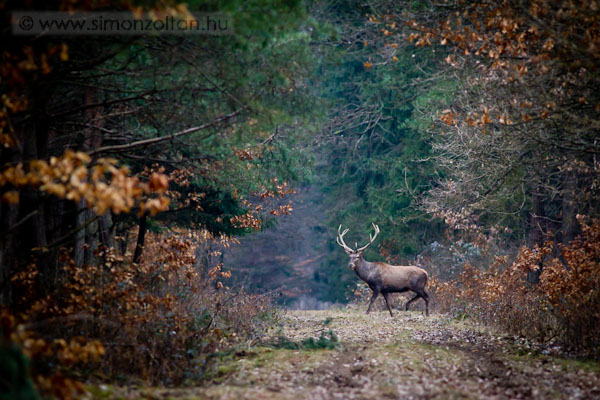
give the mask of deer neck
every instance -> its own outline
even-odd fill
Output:
[[[357,264],[354,270],[358,277],[365,282],[369,283],[376,279],[377,275],[377,268],[375,264],[367,261],[361,258]]]

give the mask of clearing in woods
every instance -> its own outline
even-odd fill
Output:
[[[380,398],[403,399],[492,399],[547,398],[582,399],[600,398],[600,365],[596,362],[571,360],[552,355],[551,351],[537,348],[522,340],[462,321],[457,321],[436,313],[427,318],[420,312],[396,312],[392,320],[387,311],[377,311],[365,316],[364,309],[351,308],[322,311],[289,311],[285,313],[283,329],[279,333],[290,341],[273,340],[279,345],[260,346],[236,353],[222,363],[209,382],[203,386],[177,389],[96,387],[92,390],[96,398],[211,399],[366,399]],[[324,340],[293,349],[295,343],[300,343],[310,337],[330,339],[330,329],[340,341]]]

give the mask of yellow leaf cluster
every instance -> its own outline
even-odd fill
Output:
[[[151,198],[143,201],[144,197],[154,193],[162,194],[168,189],[168,179],[164,174],[152,173],[149,183],[141,182],[137,177],[131,176],[129,170],[123,166],[118,168],[116,160],[108,158],[99,159],[92,166],[90,157],[86,153],[67,150],[61,157],[51,157],[49,161],[41,160],[32,161],[26,170],[23,164],[9,167],[0,172],[0,187],[6,186],[16,189],[31,187],[52,195],[77,202],[82,200],[98,214],[103,214],[109,209],[117,214],[130,211],[140,201],[140,209],[153,214],[168,209],[169,201],[166,197]],[[18,193],[14,190],[9,190],[3,197],[4,201],[13,202],[18,201]]]

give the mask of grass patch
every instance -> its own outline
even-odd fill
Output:
[[[301,342],[291,340],[284,336],[279,336],[275,341],[265,344],[271,347],[278,349],[299,350],[333,350],[339,347],[339,339],[332,330],[326,332],[322,332],[319,338],[310,337],[302,340]]]
[[[540,361],[558,366],[562,371],[571,372],[583,371],[596,374],[600,373],[600,362],[591,359],[573,358],[571,359],[567,358],[555,357],[532,351],[528,352],[523,351],[509,356],[511,360],[526,364]]]
[[[582,370],[587,372],[600,373],[600,363],[596,361],[588,359],[567,359],[559,358],[553,360],[557,361],[561,366],[564,366],[567,370],[571,371],[575,371]]]
[[[337,336],[330,327],[332,325],[333,317],[328,317],[321,322],[321,327],[319,333],[319,337],[310,337],[300,340],[292,340],[283,334],[283,327],[280,329],[279,334],[276,338],[262,345],[278,349],[297,350],[333,350],[339,347],[340,342]]]
[[[91,397],[91,399],[96,400],[102,400],[113,399],[115,398],[115,394],[112,387],[108,385],[97,385],[99,386],[92,385],[87,386],[88,393]]]

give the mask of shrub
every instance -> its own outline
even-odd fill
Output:
[[[62,398],[80,398],[85,386],[70,376],[90,376],[90,371],[97,370],[106,378],[141,378],[151,383],[176,384],[188,379],[202,379],[204,374],[216,361],[212,354],[237,345],[258,340],[275,321],[277,317],[268,297],[247,294],[242,290],[227,289],[225,283],[230,274],[219,264],[202,273],[194,255],[201,238],[189,232],[171,232],[167,234],[149,236],[142,261],[138,264],[129,262],[131,254],[119,255],[112,249],[103,249],[102,258],[106,261],[100,266],[78,266],[65,256],[59,284],[52,294],[44,298],[36,297],[35,286],[37,270],[34,264],[12,278],[14,290],[21,294],[14,306],[20,313],[3,311],[2,335],[19,346],[32,361],[32,374],[38,388],[44,392]]]
[[[498,258],[494,264],[486,271],[482,271],[467,264],[463,271],[457,279],[447,282],[432,281],[432,294],[434,295],[436,307],[443,312],[449,312],[459,318],[474,318],[487,324],[491,324],[507,329],[513,333],[533,337],[544,336],[546,332],[543,312],[541,312],[538,295],[526,282],[522,271],[514,264],[506,268],[506,258]]]
[[[436,306],[440,311],[452,313],[458,317],[472,317],[482,322],[496,325],[513,333],[544,341],[557,340],[565,347],[593,357],[600,356],[600,242],[600,220],[595,220],[590,224],[584,224],[582,218],[582,234],[568,245],[560,246],[562,258],[547,259],[552,255],[552,243],[548,242],[541,248],[521,248],[515,261],[510,265],[506,257],[500,258],[484,272],[467,264],[458,279],[445,282],[432,279],[430,286],[435,297]],[[544,265],[539,285],[527,284],[525,277],[528,272],[542,267]]]
[[[572,347],[585,350],[592,355],[600,357],[600,220],[596,220],[589,224],[583,224],[581,236],[576,239],[567,246],[563,246],[562,251],[564,262],[558,259],[554,259],[541,275],[540,285],[545,297],[545,306],[556,320],[559,336]]]

